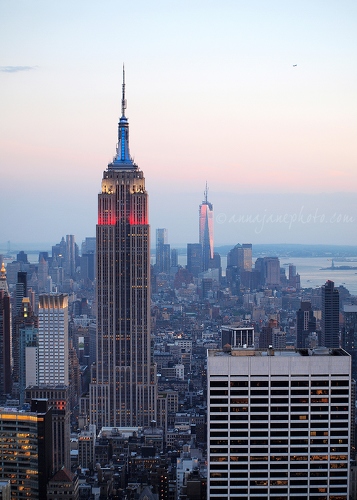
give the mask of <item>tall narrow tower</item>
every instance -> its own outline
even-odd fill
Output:
[[[339,292],[337,288],[335,288],[333,281],[328,280],[321,288],[322,292],[322,330],[321,345],[330,348],[339,348]]]
[[[148,195],[145,189],[145,181],[143,173],[133,161],[129,152],[129,125],[125,113],[126,106],[125,91],[125,74],[123,69],[122,104],[122,113],[118,126],[118,141],[116,155],[103,174],[101,192],[98,196],[98,222],[96,232],[97,309],[96,363],[93,367],[90,394],[91,423],[96,424],[98,429],[104,426],[142,426],[149,425],[156,415],[156,379],[155,366],[151,363],[150,340],[150,261],[148,211]]]
[[[0,273],[0,404],[5,403],[7,396],[11,393],[12,385],[11,373],[12,371],[12,347],[11,328],[12,330],[11,321],[11,308],[10,295],[6,275],[6,270],[4,264],[2,262]]]
[[[204,194],[205,199],[202,203],[199,208],[199,242],[202,247],[202,255],[203,271],[206,271],[209,267],[210,259],[213,259],[214,252],[213,239],[213,206],[208,200],[208,188],[206,182],[206,186]]]

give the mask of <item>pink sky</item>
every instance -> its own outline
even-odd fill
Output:
[[[274,201],[286,193],[309,196],[316,193],[319,205],[324,212],[344,206],[344,193],[357,193],[357,72],[355,63],[357,42],[357,7],[354,1],[254,1],[193,2],[135,1],[129,4],[111,1],[100,5],[93,1],[50,3],[43,0],[32,3],[21,1],[3,3],[0,8],[1,25],[0,88],[2,97],[0,135],[2,184],[1,211],[6,224],[0,241],[58,241],[63,234],[75,234],[79,241],[95,232],[97,197],[103,171],[115,152],[117,123],[120,111],[121,65],[125,61],[131,154],[145,174],[150,197],[151,227],[168,227],[170,241],[181,243],[198,240],[198,208],[207,179],[215,212],[278,210]],[[275,231],[260,235],[265,241],[312,239],[324,242],[332,238],[352,245],[356,241],[357,201],[350,195],[347,209],[356,219],[347,232],[335,223],[333,234],[318,226],[311,232],[300,226],[293,232]],[[238,242],[241,235],[224,226],[216,229],[216,243]],[[284,198],[284,209],[293,214],[296,209],[292,198]],[[249,195],[243,208],[236,201]],[[326,207],[324,193],[332,194]],[[254,239],[258,235],[248,232],[244,237]],[[23,217],[31,219],[31,225],[23,224]]]

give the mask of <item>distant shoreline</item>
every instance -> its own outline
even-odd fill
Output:
[[[333,270],[331,271],[337,270],[335,271],[344,270],[357,270],[357,266],[329,266],[331,267],[320,268],[320,270]]]

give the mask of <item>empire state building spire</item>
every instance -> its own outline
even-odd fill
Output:
[[[137,168],[132,159],[130,155],[129,146],[129,125],[127,117],[125,115],[126,106],[127,104],[125,96],[125,69],[123,64],[123,76],[122,91],[121,112],[121,116],[119,120],[118,127],[118,140],[116,152],[116,156],[113,158],[113,162],[107,166],[110,168],[116,169],[121,168]]]

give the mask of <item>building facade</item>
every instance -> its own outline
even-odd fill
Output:
[[[90,386],[90,422],[99,429],[105,426],[146,426],[155,418],[156,412],[156,395],[157,391],[155,367],[151,362],[150,341],[150,239],[148,217],[148,195],[145,189],[145,179],[143,173],[133,161],[129,151],[129,125],[125,113],[126,106],[124,72],[123,73],[122,112],[118,127],[118,142],[116,155],[103,174],[101,191],[98,197],[98,222],[96,231],[97,323],[96,350],[96,362],[92,370],[92,382]]]
[[[156,231],[156,264],[155,269],[157,273],[164,272],[168,273],[170,270],[171,261],[170,250],[170,246],[167,241],[167,229],[163,228],[157,228]]]
[[[71,468],[70,455],[70,421],[69,388],[64,385],[43,385],[41,386],[30,386],[26,388],[25,395],[25,401],[30,404],[32,400],[47,400],[49,406],[52,410],[52,441],[53,443],[51,448],[53,453],[52,456],[53,471],[56,472],[63,467]]]
[[[208,351],[208,498],[232,498],[257,499],[267,498],[294,499],[347,500],[349,496],[349,473],[351,418],[351,379],[350,356],[341,349],[331,350],[318,348],[314,350],[261,350],[239,349],[226,352],[219,350]]]
[[[68,298],[67,294],[44,294],[39,296],[38,331],[38,384],[69,384],[68,339]]]
[[[187,243],[187,269],[193,276],[197,278],[202,271],[203,266],[202,253],[202,245],[199,243]]]
[[[311,347],[307,344],[309,344],[309,335],[314,332],[316,332],[316,319],[313,310],[311,306],[311,302],[307,301],[301,301],[301,305],[299,309],[296,313],[296,348],[306,348]]]
[[[45,499],[48,480],[52,473],[52,449],[51,418],[52,410],[47,408],[47,401],[33,401],[31,411],[26,412],[13,410],[6,408],[0,408],[0,468],[2,480],[9,479],[11,484],[11,499],[17,499],[33,498],[40,499]]]

